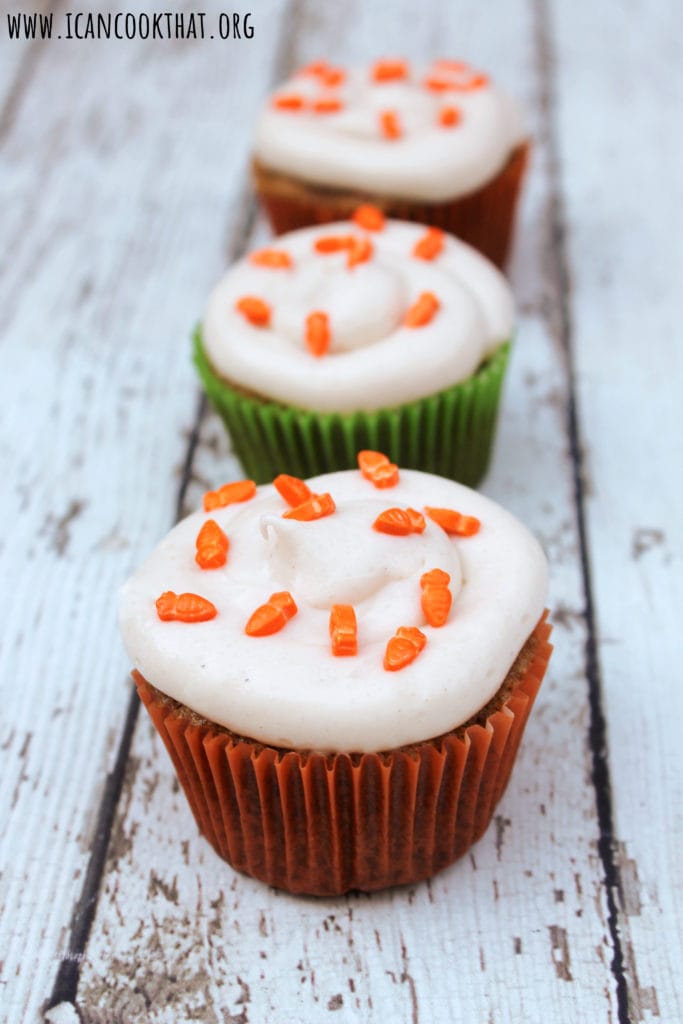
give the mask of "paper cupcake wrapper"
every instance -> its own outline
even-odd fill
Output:
[[[510,247],[517,205],[531,147],[528,142],[517,147],[504,167],[493,179],[477,190],[451,200],[435,203],[402,200],[370,193],[325,189],[269,170],[255,161],[253,167],[255,186],[275,233],[280,234],[306,226],[347,219],[360,203],[369,201],[381,208],[388,217],[437,226],[469,243],[500,267],[504,265]]]
[[[327,755],[286,751],[244,739],[187,713],[150,686],[138,673],[133,673],[139,694],[167,748],[200,830],[219,854],[236,869],[276,887],[295,893],[330,896],[356,889],[366,891],[423,880],[458,859],[482,835],[507,784],[522,735],[552,651],[547,611],[533,632],[534,646],[531,660],[502,705],[481,724],[471,724],[436,739],[382,753]]]
[[[268,482],[282,472],[304,478],[357,466],[357,453],[365,449],[380,450],[399,466],[421,470],[457,480],[469,486],[477,486],[487,470],[492,449],[503,380],[509,356],[510,342],[503,345],[472,377],[437,394],[391,409],[345,414],[313,412],[285,406],[241,392],[216,375],[208,362],[198,328],[194,337],[194,361],[208,397],[224,423],[246,474],[258,483]]]

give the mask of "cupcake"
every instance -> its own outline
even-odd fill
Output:
[[[304,229],[279,237],[272,247],[255,251],[232,266],[211,295],[202,325],[195,338],[195,361],[207,393],[224,422],[247,475],[259,483],[270,481],[280,471],[303,477],[356,466],[356,453],[365,448],[385,451],[394,463],[447,476],[474,486],[488,467],[514,315],[512,293],[500,272],[476,251],[438,229],[385,219],[377,208],[364,205],[348,221]]]
[[[502,267],[510,244],[517,202],[530,148],[518,108],[483,72],[462,61],[438,60],[428,67],[412,67],[406,60],[378,60],[369,67],[344,69],[319,61],[301,70],[269,96],[257,122],[254,143],[253,173],[256,189],[277,234],[311,224],[342,220],[361,202],[371,202],[392,217],[437,226],[462,238]]]
[[[459,858],[484,833],[508,780],[522,734],[551,652],[545,614],[546,562],[538,543],[517,520],[492,501],[456,483],[421,472],[398,470],[383,454],[360,452],[359,469],[328,474],[306,482],[285,474],[260,489],[248,480],[231,483],[205,495],[204,508],[178,524],[123,587],[120,606],[121,628],[140,695],[167,748],[199,828],[220,856],[242,872],[289,892],[325,895],[418,882]]]

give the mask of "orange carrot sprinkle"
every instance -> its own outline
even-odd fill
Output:
[[[430,261],[435,259],[443,250],[445,242],[445,234],[441,229],[434,227],[429,227],[414,246],[412,254],[415,258]]]
[[[406,536],[413,533],[423,533],[426,524],[423,516],[414,509],[403,509],[396,507],[385,510],[379,515],[373,524],[374,530],[396,536]]]
[[[291,268],[293,262],[289,253],[284,250],[270,248],[254,251],[250,256],[250,261],[253,265],[276,269],[286,269]]]
[[[293,112],[303,109],[305,102],[303,97],[297,94],[281,94],[272,99],[272,105],[275,109]]]
[[[357,640],[357,624],[354,606],[337,604],[332,606],[329,623],[329,629],[332,645],[332,655],[337,656],[356,656],[358,647]]]
[[[398,466],[390,462],[377,468],[370,479],[374,486],[378,489],[386,489],[397,485],[399,481],[399,471]]]
[[[320,495],[313,494],[309,499],[282,515],[284,519],[292,519],[304,522],[313,521],[325,517],[334,513],[336,509],[336,505],[333,499],[329,493],[325,493]]]
[[[462,116],[460,109],[456,106],[452,105],[442,107],[439,113],[439,124],[444,127],[453,127],[460,123]]]
[[[455,510],[445,508],[425,507],[426,514],[449,534],[466,537],[475,535],[479,530],[481,526],[480,520],[473,516],[466,516]]]
[[[371,204],[363,204],[356,208],[353,213],[351,218],[353,222],[363,229],[371,231],[380,231],[384,229],[386,220],[384,213],[380,208]]]
[[[373,247],[371,241],[367,238],[358,238],[353,240],[353,244],[349,249],[347,261],[347,267],[350,269],[359,264],[370,260],[373,254]]]
[[[399,627],[394,636],[388,641],[384,658],[384,668],[388,671],[396,671],[402,669],[414,661],[427,644],[427,639],[424,633],[416,627]]]
[[[399,481],[399,471],[397,466],[389,461],[388,457],[381,453],[370,450],[365,450],[358,453],[358,465],[364,477],[372,482],[376,488],[381,489],[395,486]]]
[[[331,334],[328,314],[321,311],[313,311],[306,317],[305,343],[309,351],[313,356],[320,357],[326,354],[329,349],[331,338]]]
[[[271,308],[267,303],[258,297],[252,296],[243,296],[238,299],[235,304],[236,310],[240,313],[252,324],[256,326],[268,326],[271,316]]]
[[[227,536],[214,519],[209,519],[203,525],[196,538],[196,551],[195,560],[202,569],[213,569],[221,567],[226,563],[229,546],[229,541]]]
[[[300,69],[297,73],[299,75],[308,75],[319,76],[326,73],[331,68],[328,62],[324,60],[317,60],[311,62]]]
[[[225,484],[217,490],[206,492],[203,499],[203,506],[205,511],[212,511],[232,504],[249,500],[256,495],[256,483],[252,480],[242,480]]]
[[[432,292],[423,292],[409,309],[404,320],[404,325],[411,328],[421,327],[427,325],[433,318],[440,306],[440,302]]]
[[[250,636],[259,637],[271,635],[281,630],[292,617],[297,614],[298,608],[291,594],[286,591],[272,594],[266,603],[258,607],[250,617],[245,627],[245,633]]]
[[[420,583],[423,588],[430,586],[441,587],[449,585],[451,576],[443,570],[436,568],[421,575]]]
[[[314,250],[322,254],[327,254],[349,249],[353,246],[355,240],[353,236],[349,235],[344,236],[340,235],[324,235],[317,238],[314,243]]]
[[[457,60],[446,58],[440,58],[433,62],[435,67],[440,67],[446,70],[457,74],[461,74],[469,70],[469,65],[465,62],[461,60]]]
[[[435,76],[430,75],[423,82],[424,87],[435,92],[443,92],[451,90],[455,87],[451,81],[451,80],[434,75]]]
[[[217,609],[210,601],[194,593],[183,593],[179,595],[172,591],[166,591],[156,601],[157,616],[163,621],[179,621],[190,623],[209,621],[217,615]]]
[[[371,450],[363,450],[358,452],[357,459],[359,467],[362,473],[366,478],[371,479],[374,472],[378,467],[389,463],[389,459],[385,454]]]
[[[405,60],[391,59],[383,59],[375,62],[372,68],[372,79],[376,82],[384,82],[404,79],[408,76],[409,70],[408,64]]]
[[[449,587],[450,575],[442,570],[434,569],[422,575],[420,581],[422,590],[421,605],[428,624],[434,627],[440,627],[444,625],[448,617],[452,602],[452,595]]]
[[[280,474],[273,481],[274,486],[286,502],[292,507],[296,507],[302,504],[311,497],[311,491],[307,484],[302,480],[296,477],[285,474]]]
[[[328,67],[327,69],[320,73],[319,77],[323,85],[330,88],[336,87],[342,84],[346,77],[346,72],[340,68]]]
[[[313,112],[321,114],[327,114],[336,113],[342,110],[344,105],[340,99],[330,97],[317,100],[313,102],[312,107]]]
[[[390,110],[381,111],[379,117],[381,133],[389,140],[395,140],[401,137],[403,133],[402,127],[397,112]]]
[[[472,75],[469,79],[463,82],[458,82],[455,86],[456,90],[465,92],[474,91],[484,88],[488,85],[490,80],[488,75],[484,73],[477,73]]]

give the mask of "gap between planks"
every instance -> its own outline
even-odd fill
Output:
[[[610,967],[615,983],[619,1024],[631,1024],[628,987],[624,967],[624,957],[619,928],[616,894],[621,898],[623,888],[615,840],[612,789],[609,765],[601,672],[597,650],[597,632],[587,534],[585,503],[586,498],[584,453],[576,399],[576,376],[571,307],[571,282],[566,241],[567,226],[560,179],[560,155],[554,116],[556,106],[555,59],[547,0],[533,0],[537,58],[539,71],[541,119],[549,158],[548,176],[550,185],[549,214],[552,241],[549,262],[557,321],[556,332],[565,359],[568,385],[566,417],[584,598],[584,617],[586,628],[584,664],[588,690],[589,712],[588,736],[599,831],[598,850],[604,873],[604,885],[607,904],[607,920],[613,953]]]

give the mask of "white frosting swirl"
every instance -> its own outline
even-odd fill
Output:
[[[438,202],[456,198],[477,189],[496,175],[525,136],[521,115],[513,101],[490,81],[483,87],[469,91],[432,91],[424,87],[425,77],[434,76],[457,83],[464,77],[437,65],[412,71],[404,80],[376,83],[368,69],[348,69],[342,82],[330,89],[317,75],[298,74],[279,87],[261,111],[255,131],[254,154],[263,166],[313,184],[359,191],[364,194]],[[386,110],[395,111],[403,131],[399,138],[385,139],[380,130],[380,113]],[[332,96],[342,103],[339,112],[316,114],[312,103]],[[302,110],[279,109],[272,101],[278,97],[294,95],[305,100]],[[441,109],[451,105],[458,107],[459,123],[446,128],[438,122]]]
[[[357,471],[334,473],[309,481],[315,493],[331,492],[338,507],[333,515],[310,523],[282,519],[287,506],[272,485],[261,487],[253,500],[208,513],[196,513],[177,525],[121,590],[120,619],[125,646],[135,667],[156,687],[209,719],[248,737],[285,748],[330,751],[377,751],[423,740],[450,730],[476,713],[495,693],[544,609],[547,567],[540,545],[518,521],[489,499],[457,483],[426,474],[402,470],[399,485],[380,492]],[[471,538],[450,537],[428,518],[425,533],[398,537],[379,533],[371,527],[378,513],[391,506],[422,508],[425,504],[453,508],[481,519],[481,531]],[[163,622],[156,613],[155,600],[166,590],[196,593],[213,602],[219,612],[211,621],[197,623]],[[421,606],[420,575],[435,567],[450,573],[453,604],[447,623],[438,629],[426,625]],[[243,630],[251,613],[275,592],[290,590],[299,611],[276,635],[248,637]],[[221,569],[201,570],[194,561],[195,539],[204,520],[214,518],[231,539],[227,564]],[[354,657],[333,657],[327,628],[332,604],[353,603],[358,620],[358,654]],[[418,626],[427,636],[426,647],[412,664],[397,672],[385,671],[382,663],[387,642],[399,626]]]
[[[414,258],[412,250],[427,230],[422,226],[389,220],[381,231],[365,232],[350,221],[299,230],[276,238],[272,247],[290,254],[292,267],[275,269],[257,265],[245,257],[230,269],[211,294],[203,324],[203,342],[211,365],[220,376],[261,396],[305,409],[342,413],[391,407],[429,396],[470,376],[512,333],[514,308],[510,289],[501,273],[475,250],[446,234],[441,253],[433,261]],[[371,240],[373,257],[349,269],[347,251],[322,254],[315,249],[315,239],[338,235]],[[328,313],[332,339],[329,352],[320,358],[311,354],[305,346],[305,318],[316,309]],[[405,313],[423,292],[434,292],[441,305],[431,321],[418,329],[404,326]],[[261,297],[273,310],[268,326],[254,326],[235,307],[242,296]]]

